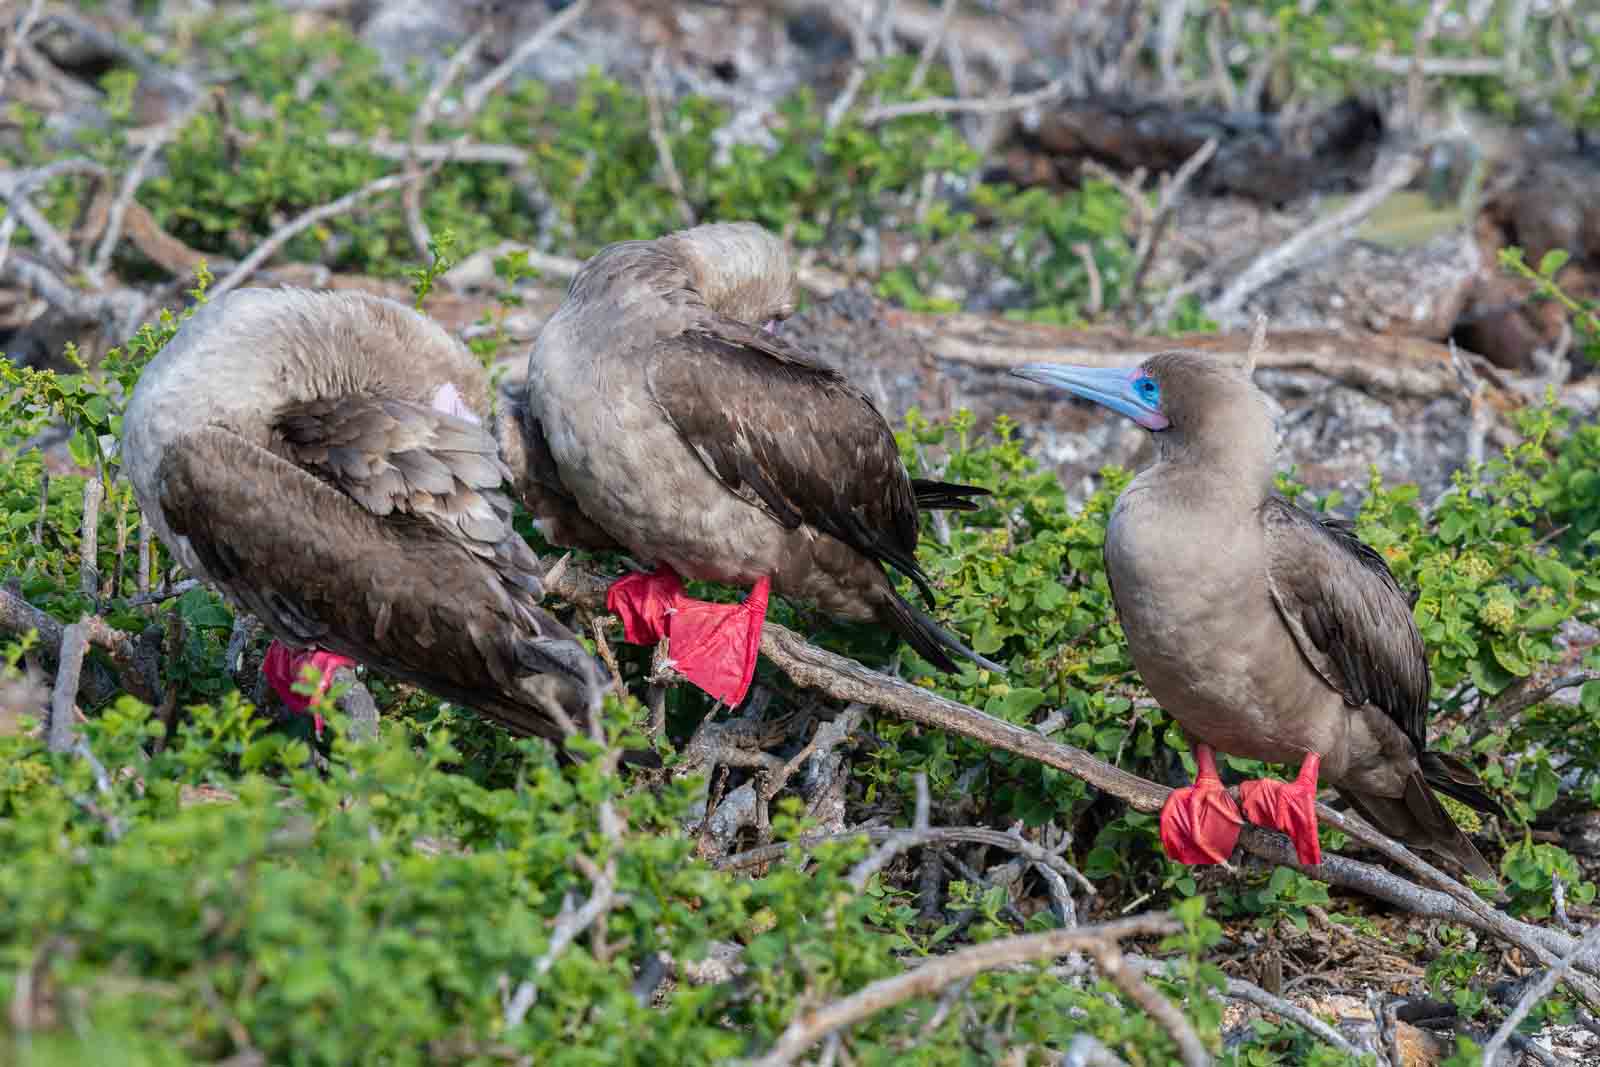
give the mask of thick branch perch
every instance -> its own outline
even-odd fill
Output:
[[[812,645],[793,632],[769,621],[763,633],[761,652],[799,686],[816,690],[840,701],[856,701],[923,725],[933,727],[1060,769],[1146,813],[1159,811],[1171,790],[1099,760],[1088,753],[908,683]],[[1286,836],[1246,824],[1239,839],[1239,847],[1272,863],[1296,869],[1327,883],[1362,892],[1417,914],[1467,925],[1521,947],[1551,966],[1576,943],[1570,935],[1520,922],[1482,902],[1471,890],[1359,820],[1319,804],[1320,822],[1338,828],[1439,889],[1428,889],[1373,865],[1335,855],[1326,855],[1321,866],[1301,866]],[[608,581],[571,565],[546,586],[560,597],[601,611]],[[1600,1004],[1600,988],[1591,979],[1570,976],[1584,998]],[[1595,952],[1585,952],[1578,958],[1587,974],[1597,974]]]

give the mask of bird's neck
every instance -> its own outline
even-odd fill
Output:
[[[1172,485],[1189,484],[1221,501],[1235,502],[1253,509],[1272,492],[1276,450],[1276,430],[1269,413],[1248,409],[1236,413],[1236,417],[1191,427],[1178,427],[1156,434],[1158,477]]]

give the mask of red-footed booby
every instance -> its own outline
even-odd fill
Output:
[[[1161,813],[1161,839],[1169,857],[1189,864],[1222,863],[1233,850],[1241,822],[1239,809],[1218,778],[1214,750],[1263,761],[1301,764],[1294,783],[1255,779],[1240,787],[1246,818],[1288,832],[1303,864],[1321,863],[1315,806],[1319,775],[1368,820],[1393,839],[1446,856],[1474,875],[1493,881],[1494,873],[1434,795],[1434,789],[1489,814],[1503,814],[1470,768],[1452,756],[1426,749],[1430,683],[1426,652],[1407,600],[1381,555],[1359,540],[1348,522],[1304,511],[1272,493],[1275,426],[1266,399],[1251,380],[1256,345],[1241,361],[1178,352],[1155,355],[1132,369],[1030,363],[1013,371],[1023,378],[1067,390],[1131,418],[1154,434],[1158,457],[1122,492],[1109,519],[1104,550],[1108,578],[1135,665],[1153,695],[1190,735],[1199,772],[1194,785],[1174,792]]]
[[[915,558],[919,507],[971,508],[980,488],[912,480],[899,456],[893,432],[867,397],[833,369],[782,338],[777,325],[793,311],[794,273],[784,243],[754,223],[707,224],[650,241],[627,241],[604,248],[585,264],[531,350],[523,428],[529,479],[566,507],[552,539],[581,547],[609,539],[657,570],[620,579],[608,592],[608,606],[622,618],[629,642],[655,643],[665,636],[677,671],[718,700],[734,705],[745,697],[754,669],[769,592],[810,600],[836,618],[882,621],[940,669],[954,670],[953,654],[998,670],[894,591],[885,563],[911,578],[931,605],[932,591]],[[681,577],[751,588],[742,605],[710,604],[684,596]]]
[[[269,682],[290,707],[304,710],[306,699],[291,690],[306,662],[321,668],[324,685],[335,667],[358,660],[483,713],[517,732],[559,738],[550,703],[571,719],[587,714],[599,670],[571,632],[541,608],[543,567],[511,526],[511,504],[501,487],[512,477],[487,426],[488,380],[479,362],[440,327],[402,304],[365,294],[241,288],[202,306],[143,371],[124,417],[123,461],[144,516],[184,567],[260,618],[276,638],[264,666]]]

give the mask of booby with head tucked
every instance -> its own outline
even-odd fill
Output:
[[[573,280],[566,301],[541,331],[530,355],[524,428],[532,480],[566,510],[551,537],[585,547],[607,539],[658,569],[621,579],[609,591],[608,604],[623,618],[627,640],[649,644],[665,636],[677,671],[711,695],[732,705],[743,699],[753,673],[769,591],[812,601],[834,617],[885,622],[940,669],[954,669],[953,654],[985,662],[894,590],[885,563],[911,578],[931,605],[932,591],[915,558],[919,507],[970,508],[979,488],[913,480],[902,463],[892,430],[864,394],[833,369],[784,339],[777,325],[793,311],[794,272],[784,243],[754,223],[708,224],[653,240],[615,243],[592,257]],[[684,597],[681,577],[751,588],[743,605],[712,604]]]
[[[571,719],[584,716],[593,703],[598,669],[571,632],[540,607],[542,565],[512,528],[510,501],[501,488],[512,477],[487,426],[488,382],[480,363],[435,323],[399,303],[364,294],[241,288],[201,307],[143,371],[124,418],[124,464],[144,516],[182,565],[260,619],[276,637],[265,667],[270,682],[292,708],[307,702],[291,688],[308,661],[324,672],[355,659],[484,713],[517,732],[558,737],[552,706]]]

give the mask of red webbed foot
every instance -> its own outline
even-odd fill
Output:
[[[676,671],[711,697],[732,707],[741,703],[748,691],[754,673],[770,591],[770,580],[764,577],[756,582],[743,603],[731,605],[694,600],[683,595],[681,579],[669,569],[664,568],[652,574],[633,574],[618,580],[607,590],[607,608],[623,619],[625,639],[631,643],[652,644],[665,636],[669,641],[669,652]]]
[[[1211,746],[1200,744],[1194,748],[1198,771],[1194,785],[1174,790],[1161,810],[1160,835],[1166,856],[1178,862],[1194,866],[1225,863],[1234,849],[1243,820],[1236,804],[1220,780]]]
[[[303,715],[313,702],[325,693],[336,670],[342,667],[355,667],[354,659],[315,647],[296,652],[275,639],[269,647],[262,665],[262,672],[272,689],[292,712]],[[295,684],[309,681],[303,676],[306,666],[314,666],[320,673],[314,696],[309,696],[295,691]],[[321,737],[324,724],[321,714],[315,714],[314,721],[316,736]]]
[[[1294,843],[1299,861],[1307,865],[1319,865],[1322,861],[1315,808],[1320,757],[1317,753],[1310,753],[1305,758],[1294,783],[1265,779],[1246,781],[1240,786],[1245,816],[1253,823],[1283,830]]]

